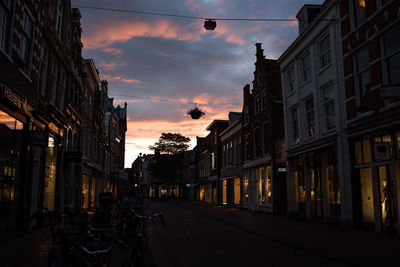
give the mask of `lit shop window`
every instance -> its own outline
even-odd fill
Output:
[[[355,158],[356,164],[360,164],[369,163],[371,160],[370,141],[371,140],[365,140],[361,141],[355,142],[354,146],[355,152]]]

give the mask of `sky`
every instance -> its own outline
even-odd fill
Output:
[[[93,59],[100,74],[100,79],[109,81],[109,96],[114,98],[114,106],[128,104],[126,142],[125,167],[129,168],[139,153],[153,153],[147,148],[156,142],[162,132],[180,133],[191,138],[191,148],[195,146],[196,136],[204,136],[208,134],[206,128],[215,119],[226,120],[230,111],[241,112],[243,95],[242,88],[253,81],[256,43],[261,43],[266,58],[277,59],[298,36],[297,22],[218,21],[215,31],[208,31],[203,28],[204,20],[200,20],[165,16],[153,16],[128,12],[108,11],[81,7],[83,57]],[[170,0],[166,1],[146,0],[129,1],[125,0],[72,0],[72,5],[88,6],[210,18],[246,18],[293,19],[304,4],[321,4],[323,0]],[[198,120],[194,120],[185,112],[194,107],[195,103],[207,114]]]

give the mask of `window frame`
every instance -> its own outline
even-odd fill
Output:
[[[315,136],[316,127],[315,114],[315,109],[313,93],[303,99],[304,107],[304,111],[307,129],[307,136],[310,138],[314,136]],[[310,107],[309,103],[313,104]]]
[[[291,131],[290,131],[292,134],[289,139],[294,144],[295,144],[299,143],[300,139],[299,125],[298,106],[296,105],[294,106],[293,106],[289,109],[290,113],[290,125]]]
[[[295,92],[295,81],[296,79],[294,65],[293,65],[289,67],[286,73],[288,86],[289,91],[287,92],[290,94],[294,92]],[[293,72],[291,75],[292,70]]]
[[[33,52],[33,48],[35,32],[35,21],[32,15],[26,7],[23,8],[22,28],[20,40],[19,54],[21,59],[24,64],[22,71],[30,77],[31,73],[32,66]],[[28,19],[30,21],[30,25],[26,24]],[[30,29],[25,28],[28,26]]]
[[[319,61],[319,65],[320,69],[323,69],[330,65],[332,62],[331,53],[331,49],[330,34],[328,30],[323,36],[323,37],[318,40],[318,45]],[[326,43],[328,46],[326,51],[323,51],[323,45],[322,47],[323,42],[328,42]],[[327,55],[328,60],[324,63],[324,59]]]
[[[327,131],[331,130],[335,128],[336,128],[336,110],[335,105],[336,101],[335,94],[335,84],[332,82],[330,82],[320,88],[321,92],[321,101],[323,109],[324,125],[324,129]],[[329,103],[333,102],[333,125],[329,125],[328,120],[327,108],[327,104],[331,104]],[[326,99],[325,94],[326,96],[325,91],[329,89],[333,91],[333,97],[330,99]]]
[[[0,4],[0,8],[3,8],[5,14],[9,15],[7,16],[3,16],[2,20],[3,19],[2,23],[3,27],[7,22],[8,24],[3,29],[0,33],[0,34],[5,35],[1,37],[0,47],[0,51],[4,52],[7,56],[11,56],[12,46],[13,25],[14,17],[14,11],[15,1],[13,0],[9,0],[8,5],[7,7],[1,0]]]
[[[300,71],[301,77],[300,81],[301,80],[303,84],[309,82],[312,78],[312,65],[311,54],[309,50],[303,54],[300,58],[299,63],[300,61],[301,73]],[[307,57],[309,61],[309,66],[305,65],[305,60]]]

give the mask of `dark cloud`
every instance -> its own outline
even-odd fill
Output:
[[[282,53],[298,35],[298,30],[295,24],[287,22],[256,22],[218,21],[216,31],[208,32],[203,29],[203,21],[168,17],[151,16],[128,13],[101,11],[81,8],[83,33],[84,57],[94,59],[103,79],[110,80],[110,94],[115,96],[115,105],[128,101],[129,126],[127,136],[132,144],[127,147],[127,166],[131,163],[138,152],[156,140],[162,131],[172,130],[181,132],[191,137],[206,134],[205,127],[214,119],[226,119],[230,110],[240,111],[242,104],[242,87],[247,83],[251,83],[254,69],[255,53],[255,42],[263,43],[264,53],[268,58],[278,58]],[[205,17],[232,18],[293,18],[304,4],[321,4],[323,0],[312,0],[308,1],[290,0],[271,1],[259,0],[170,0],[166,1],[144,0],[129,1],[125,0],[106,1],[102,0],[72,0],[72,4],[156,12]],[[186,110],[193,106],[192,102],[196,102],[208,112],[203,120],[193,121],[186,115]],[[168,101],[153,101],[129,96],[161,98]]]

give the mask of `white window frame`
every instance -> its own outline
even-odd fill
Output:
[[[335,102],[336,104],[335,95],[335,84],[332,82],[330,82],[322,87],[321,88],[321,101],[323,109],[324,125],[324,129],[327,131],[334,129],[336,126],[336,113]],[[333,119],[329,120],[328,115],[328,105],[333,105]],[[325,94],[326,90],[331,90],[333,95],[332,98],[327,98],[325,97],[326,93]],[[333,121],[333,125],[329,125],[329,121]]]
[[[331,64],[332,61],[331,56],[331,47],[330,36],[329,32],[325,34],[318,42],[319,62],[319,66],[322,70],[323,69]],[[324,45],[327,45],[327,47],[324,47]],[[327,48],[326,49],[326,50],[323,49]]]
[[[312,64],[310,51],[305,52],[300,58],[300,62],[299,60],[301,72],[300,73],[301,76],[300,79],[303,82],[301,83],[305,83],[311,80],[312,78]],[[307,66],[305,66],[306,61],[305,60],[307,57],[309,60],[309,65]],[[309,75],[308,73],[309,71]]]
[[[290,129],[289,133],[291,133],[289,140],[291,140],[291,142],[295,144],[299,143],[300,139],[299,122],[298,110],[298,106],[296,105],[294,106],[293,106],[289,109],[290,113]]]
[[[295,78],[296,78],[295,74],[295,70],[293,64],[288,70],[286,73],[288,88],[288,93],[290,94],[294,92],[295,90]]]

